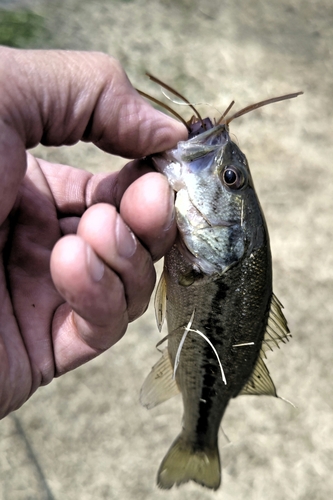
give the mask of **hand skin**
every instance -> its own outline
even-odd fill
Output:
[[[118,341],[125,332],[129,322],[139,317],[146,309],[155,281],[153,261],[161,257],[172,245],[176,234],[173,212],[172,194],[164,177],[153,171],[148,161],[136,160],[129,163],[118,173],[94,176],[88,172],[68,166],[51,164],[26,154],[26,150],[40,143],[51,146],[70,145],[80,140],[90,142],[107,152],[130,158],[139,158],[171,147],[188,136],[183,125],[155,110],[134,90],[118,62],[105,54],[59,51],[22,51],[2,47],[0,51],[0,240],[1,257],[0,278],[0,418],[20,407],[38,387],[95,357]]]

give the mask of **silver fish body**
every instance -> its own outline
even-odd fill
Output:
[[[190,480],[217,490],[221,480],[218,446],[218,432],[223,415],[230,399],[240,394],[268,394],[276,396],[275,388],[262,359],[262,352],[274,342],[287,338],[288,328],[279,303],[272,293],[272,267],[268,231],[253,184],[246,157],[231,140],[226,125],[219,125],[193,138],[178,144],[177,148],[154,158],[156,165],[167,177],[176,194],[175,206],[179,234],[177,242],[165,257],[164,271],[157,293],[156,306],[158,322],[160,327],[166,314],[168,329],[168,347],[161,360],[153,369],[142,388],[141,401],[146,407],[153,407],[179,391],[182,395],[184,408],[183,429],[162,462],[158,474],[158,485],[166,489]]]

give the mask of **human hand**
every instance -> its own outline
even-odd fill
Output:
[[[124,333],[128,324],[142,314],[146,308],[155,282],[153,260],[160,258],[172,245],[176,232],[171,194],[166,180],[144,161],[133,161],[118,173],[94,176],[85,171],[62,165],[53,165],[26,155],[26,149],[41,143],[47,145],[69,145],[81,140],[92,142],[105,151],[131,158],[139,158],[171,147],[188,136],[184,126],[155,110],[133,89],[118,62],[106,55],[95,53],[44,51],[22,51],[0,47],[0,243],[1,257],[0,282],[0,418],[21,406],[39,386],[95,357],[118,341]]]

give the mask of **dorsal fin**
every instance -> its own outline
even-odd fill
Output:
[[[272,294],[269,316],[265,334],[263,342],[261,348],[263,352],[269,350],[273,350],[274,346],[280,347],[278,343],[286,343],[291,335],[287,323],[286,319],[282,311],[283,306],[276,296]]]
[[[283,306],[274,294],[272,294],[269,315],[266,330],[258,359],[250,378],[239,394],[242,395],[270,395],[278,398],[275,387],[268,370],[263,360],[266,356],[264,351],[273,350],[274,346],[280,347],[279,343],[289,341],[290,333],[285,316],[282,311]]]
[[[160,359],[153,367],[143,384],[140,394],[140,403],[148,409],[150,409],[154,407],[178,394],[180,391],[174,378],[173,377],[173,367],[172,367],[167,348],[165,348]]]
[[[160,332],[161,330],[165,319],[166,311],[166,303],[167,299],[166,288],[166,283],[164,275],[164,271],[161,276],[157,287],[155,296],[154,301],[155,314],[157,325]]]

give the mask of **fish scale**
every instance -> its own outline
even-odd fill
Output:
[[[270,305],[271,290],[267,285],[271,269],[269,252],[262,250],[257,251],[255,256],[235,266],[219,278],[201,278],[188,288],[180,286],[177,278],[182,275],[186,267],[182,265],[175,267],[183,259],[175,247],[166,257],[165,267],[174,269],[172,275],[166,274],[166,282],[168,293],[168,305],[167,319],[169,332],[173,332],[168,341],[168,349],[173,366],[180,339],[191,314],[195,310],[192,328],[203,332],[211,341],[217,350],[227,379],[227,385],[223,384],[217,360],[209,345],[202,338],[196,338],[194,333],[189,334],[182,349],[180,360],[176,375],[176,381],[180,387],[187,387],[189,361],[196,359],[196,370],[208,364],[214,368],[214,375],[209,375],[210,383],[205,385],[205,377],[198,377],[200,383],[196,396],[191,392],[188,398],[185,390],[182,390],[184,405],[184,422],[187,422],[187,411],[193,413],[193,404],[187,404],[188,399],[195,400],[201,409],[198,413],[201,422],[206,418],[214,419],[216,423],[212,432],[216,442],[219,425],[226,405],[225,398],[236,397],[252,373],[264,337]],[[193,443],[202,439],[194,423],[191,427]],[[213,391],[217,392],[210,408],[208,403],[202,404],[201,399],[210,400],[206,394]],[[232,347],[236,344],[254,342],[254,346]],[[200,347],[200,352],[194,352],[193,343],[195,337],[196,348]],[[244,276],[248,276],[245,283]],[[239,292],[234,293],[237,287]]]
[[[161,463],[157,479],[158,486],[167,489],[191,480],[209,488],[217,489],[221,481],[221,470],[218,446],[218,433],[222,418],[230,399],[240,394],[278,395],[263,360],[265,350],[288,339],[289,331],[279,303],[272,291],[272,267],[268,231],[254,187],[246,157],[230,138],[227,125],[221,123],[177,145],[175,149],[153,157],[156,167],[166,175],[176,194],[175,205],[178,236],[176,243],[165,257],[164,268],[155,299],[156,317],[160,329],[166,316],[168,331],[168,345],[145,381],[141,391],[141,403],[149,409],[181,392],[184,409],[182,429]]]

